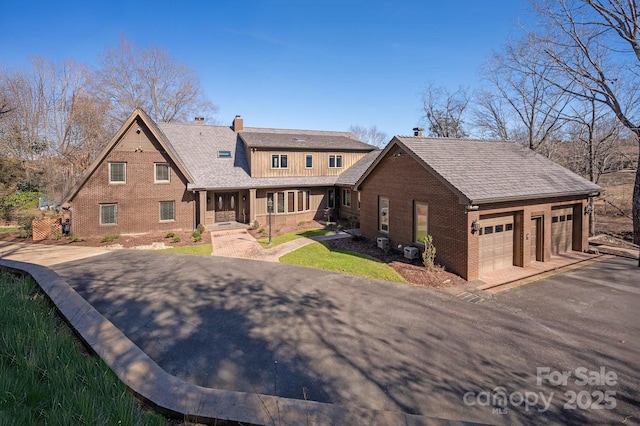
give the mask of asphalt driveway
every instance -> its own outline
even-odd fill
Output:
[[[482,304],[469,303],[441,293],[412,286],[345,276],[306,268],[241,259],[213,258],[123,250],[87,259],[56,265],[52,268],[166,371],[193,384],[214,388],[267,394],[382,410],[397,411],[453,419],[503,424],[557,423],[561,424],[637,422],[640,385],[640,312],[640,275],[632,260],[610,260],[498,295]],[[586,373],[600,371],[602,367],[617,374],[616,383],[580,385],[575,380],[575,370],[582,367]],[[599,408],[595,404],[585,405],[585,389],[595,401],[603,391],[615,391],[615,409]],[[568,383],[554,386],[547,378],[560,371],[574,372]],[[575,410],[565,406],[572,391],[583,398]],[[536,375],[539,367],[548,373],[538,386]],[[495,393],[504,393],[506,400],[495,398]]]

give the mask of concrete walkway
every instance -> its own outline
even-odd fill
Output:
[[[211,238],[214,256],[237,258],[251,259],[272,262],[278,262],[280,257],[286,254],[317,241],[325,241],[334,239],[351,238],[349,234],[342,232],[333,235],[329,235],[307,238],[300,238],[266,249],[261,245],[250,235],[246,229],[234,229],[236,230],[218,231],[211,232]]]

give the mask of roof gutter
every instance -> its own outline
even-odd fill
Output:
[[[513,197],[506,197],[483,199],[474,200],[468,199],[468,205],[479,205],[513,201],[536,200],[546,198],[555,198],[577,196],[581,195],[591,197],[599,196],[602,192],[598,190],[599,191],[582,191],[570,192],[559,194],[538,194],[522,197],[515,196]]]

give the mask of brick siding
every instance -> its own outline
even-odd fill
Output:
[[[156,147],[155,150],[140,152],[112,150],[85,183],[71,202],[72,214],[72,234],[82,236],[146,232],[150,231],[194,228],[194,211],[195,198],[192,192],[186,190],[187,181],[167,156]],[[118,203],[117,225],[100,225],[100,204]],[[109,184],[109,162],[126,162],[126,184]],[[159,209],[159,201],[175,201],[175,221],[160,222]],[[154,183],[155,169],[154,163],[168,162],[170,166],[170,183]]]

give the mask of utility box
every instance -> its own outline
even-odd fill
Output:
[[[415,259],[419,258],[420,254],[419,248],[410,246],[406,246],[404,249],[404,257],[408,259]]]
[[[390,247],[390,243],[389,238],[382,237],[378,237],[377,240],[377,247],[386,251],[387,249],[388,251]]]

